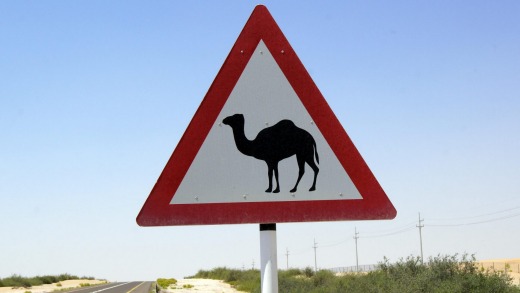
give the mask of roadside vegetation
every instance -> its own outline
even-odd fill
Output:
[[[86,279],[91,280],[96,279],[92,277],[83,277],[79,278],[78,276],[67,274],[62,274],[60,275],[48,275],[32,277],[25,277],[18,275],[13,275],[9,277],[5,278],[0,278],[0,287],[20,287],[29,288],[33,286],[37,286],[45,284],[50,284],[57,283],[68,280]]]
[[[290,293],[334,293],[341,292],[364,293],[465,293],[469,292],[476,293],[520,293],[520,288],[512,284],[512,279],[508,277],[507,272],[485,270],[478,267],[473,256],[440,256],[431,258],[422,265],[420,257],[410,257],[391,264],[387,258],[378,265],[378,270],[366,273],[337,275],[327,270],[322,270],[315,272],[311,268],[283,270],[279,271],[279,292]],[[216,268],[210,271],[202,270],[190,278],[204,278],[224,280],[234,286],[237,290],[254,293],[260,293],[260,272],[256,270],[240,270],[224,268]]]
[[[156,282],[159,287],[164,289],[168,289],[169,287],[177,284],[177,280],[173,278],[158,278]]]
[[[222,280],[227,283],[228,283],[238,290],[246,292],[260,292],[260,271],[252,269],[246,270],[231,269],[223,267],[219,267],[209,271],[203,270],[199,270],[196,275],[186,278],[194,278],[211,279]],[[279,290],[279,292],[284,292],[286,291]]]

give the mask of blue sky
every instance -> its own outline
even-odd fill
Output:
[[[259,234],[257,225],[237,225],[143,228],[136,226],[136,216],[257,2],[245,1],[142,2],[138,1],[1,1],[0,6],[0,122],[2,141],[0,148],[0,278],[16,273],[25,275],[69,273],[119,280],[138,280],[172,277],[180,278],[214,266],[248,267],[259,264]],[[354,227],[361,233],[358,245],[360,263],[367,264],[419,254],[418,212],[424,217],[423,239],[425,256],[450,253],[475,253],[478,259],[519,257],[517,247],[520,237],[515,233],[520,216],[520,57],[519,1],[333,1],[322,3],[304,1],[264,2],[398,211],[395,221],[278,224],[279,267],[284,269],[287,248],[291,267],[314,266],[313,238],[318,242],[317,257],[319,268],[355,265]]]

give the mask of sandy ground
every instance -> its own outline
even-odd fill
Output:
[[[515,259],[501,259],[481,260],[476,262],[479,267],[484,267],[482,268],[492,270],[499,271],[504,271],[506,264],[508,267],[507,272],[509,276],[513,278],[513,284],[520,286],[520,257]]]
[[[57,286],[58,283],[53,284],[49,284],[38,286],[34,286],[30,288],[20,288],[4,287],[0,287],[0,293],[23,293],[29,291],[32,293],[41,293],[52,292],[56,290],[64,289],[69,288],[75,288],[80,287],[80,283],[87,283],[93,285],[103,283],[106,281],[92,280],[68,280],[60,282],[62,286]]]
[[[175,286],[175,289],[173,289],[173,285],[167,292],[176,293],[229,293],[238,293],[243,291],[238,291],[230,286],[229,284],[222,282],[224,281],[205,279],[180,279]],[[183,288],[184,285],[192,285],[194,288]]]

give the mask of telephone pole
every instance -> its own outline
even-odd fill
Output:
[[[355,240],[356,256],[356,271],[359,272],[358,253],[358,250],[357,241],[359,237],[358,235],[359,233],[358,234],[357,229],[355,226],[355,236],[353,237]]]
[[[422,228],[425,226],[421,223],[425,220],[423,218],[422,220],[419,212],[419,224],[416,226],[419,228],[420,242],[421,259],[421,263],[424,264],[423,253],[422,236]]]
[[[317,261],[316,254],[317,244],[315,240],[315,237],[314,239],[314,247],[313,245],[314,250],[315,266],[315,272],[317,272]]]
[[[289,268],[289,251],[287,247],[286,249],[286,257],[287,271]]]

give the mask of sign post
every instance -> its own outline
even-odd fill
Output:
[[[393,219],[396,215],[395,209],[284,35],[265,6],[260,5],[255,8],[148,197],[136,219],[140,226],[208,225],[256,223],[260,225],[262,292],[277,293],[276,223],[359,220]]]
[[[262,293],[278,293],[277,251],[276,228],[276,224],[260,224],[260,239],[261,261],[261,285]]]

